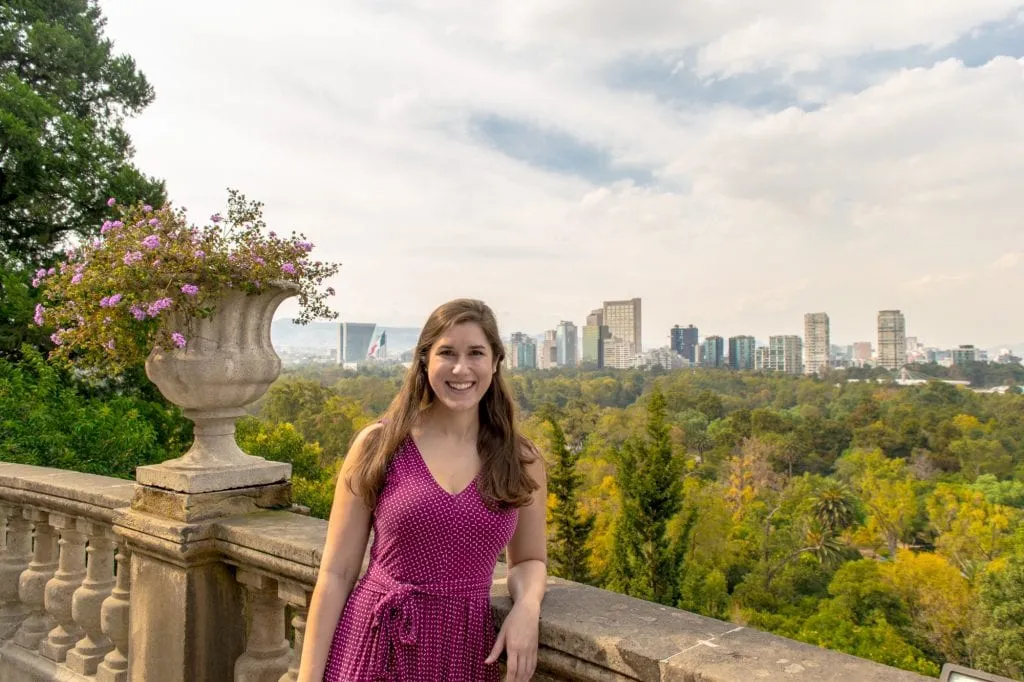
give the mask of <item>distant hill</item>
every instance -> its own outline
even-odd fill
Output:
[[[290,348],[304,348],[335,349],[338,344],[338,336],[339,322],[312,322],[306,325],[297,325],[289,318],[282,318],[274,321],[271,328],[271,336],[274,346],[279,349]],[[420,332],[419,328],[379,326],[376,331],[386,330],[389,357],[415,347]]]

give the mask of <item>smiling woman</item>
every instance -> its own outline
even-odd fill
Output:
[[[299,680],[432,680],[496,682],[500,678],[499,655],[505,651],[508,681],[530,680],[536,665],[539,614],[546,579],[545,480],[543,460],[530,442],[518,433],[512,398],[500,370],[504,352],[493,311],[479,300],[457,299],[434,310],[424,327],[403,387],[380,422],[366,429],[355,440],[339,475],[317,586],[312,599]],[[509,590],[515,605],[495,637],[489,599],[492,575],[501,549],[507,549]],[[375,530],[369,568],[355,585],[371,527]]]

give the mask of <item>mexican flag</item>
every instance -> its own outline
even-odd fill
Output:
[[[371,345],[368,352],[368,358],[377,358],[381,348],[386,347],[386,332],[382,331],[379,336]]]

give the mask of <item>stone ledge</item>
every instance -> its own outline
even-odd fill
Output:
[[[21,464],[5,463],[0,462],[0,488],[7,488],[50,497],[65,499],[105,509],[112,509],[127,506],[131,503],[136,485],[134,481],[77,472]]]
[[[550,578],[542,612],[538,671],[557,679],[622,680],[681,682],[725,682],[787,679],[820,682],[922,682],[931,678],[748,628],[557,578]],[[505,580],[497,580],[492,590],[492,606],[500,622],[512,607]]]
[[[67,668],[41,656],[36,652],[28,650],[11,642],[6,642],[0,649],[0,680],[7,682],[90,682],[96,678],[81,675]]]

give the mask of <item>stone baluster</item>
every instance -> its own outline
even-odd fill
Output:
[[[33,650],[37,649],[42,639],[53,626],[55,622],[45,610],[45,588],[57,568],[57,537],[49,523],[49,514],[45,511],[32,508],[23,509],[23,517],[33,524],[34,540],[32,558],[28,566],[19,578],[19,597],[29,612],[14,636],[15,643],[27,649]]]
[[[114,646],[99,665],[96,674],[96,682],[128,682],[129,618],[131,573],[131,553],[125,541],[121,540],[118,545],[116,559],[116,583],[108,598],[103,602],[101,610],[101,628],[103,633],[110,638]]]
[[[64,663],[68,651],[72,649],[83,634],[81,627],[75,622],[72,611],[74,593],[80,586],[85,576],[85,537],[77,528],[76,518],[62,513],[50,513],[50,524],[60,531],[58,569],[47,583],[45,590],[45,608],[57,624],[48,634],[47,639],[40,642],[39,651],[42,656],[56,662]]]
[[[290,655],[289,645],[285,635],[285,602],[278,597],[277,581],[264,575],[239,568],[236,573],[237,580],[246,589],[249,617],[245,652],[235,661],[234,682],[277,682],[288,671]]]
[[[278,682],[297,682],[301,661],[301,655],[303,646],[309,603],[311,592],[306,586],[290,581],[280,581],[278,588],[278,597],[292,607],[293,616],[291,622],[294,632],[294,642],[290,665],[287,671],[279,678]]]
[[[114,647],[109,637],[103,633],[101,623],[101,609],[104,602],[109,596],[115,583],[114,570],[114,546],[110,526],[85,519],[77,519],[77,530],[88,538],[86,572],[85,579],[74,593],[72,601],[72,614],[74,621],[86,633],[67,654],[67,665],[73,671],[90,677],[96,673],[99,664]]]
[[[0,503],[0,541],[3,545],[0,555],[0,641],[8,639],[15,633],[28,613],[28,609],[19,596],[19,580],[21,575],[27,568],[32,557],[32,525],[23,515],[20,507],[13,505]]]

